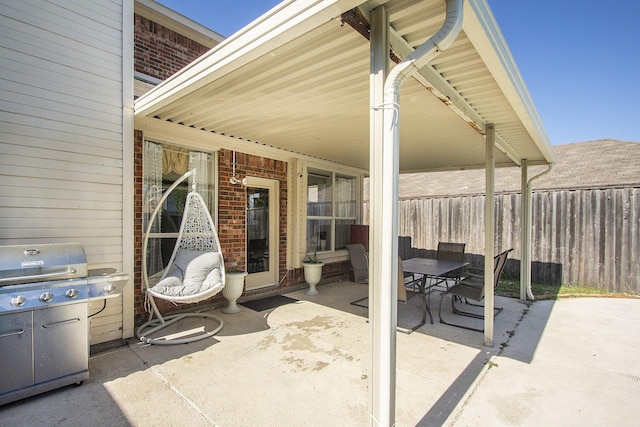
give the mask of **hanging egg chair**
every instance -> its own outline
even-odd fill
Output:
[[[166,316],[161,314],[156,303],[156,299],[166,300],[176,304],[181,303],[194,303],[211,298],[223,289],[225,282],[224,262],[215,225],[205,202],[195,187],[195,169],[191,169],[177,180],[163,194],[151,216],[143,239],[142,258],[142,290],[145,297],[145,308],[150,313],[149,320],[138,328],[136,334],[140,341],[151,344],[169,345],[174,344],[182,344],[199,340],[215,335],[223,326],[223,320],[214,314],[200,312],[175,314]],[[148,273],[147,260],[148,243],[155,222],[159,220],[159,214],[165,201],[176,188],[189,177],[192,177],[191,190],[187,196],[177,239],[172,254],[157,283],[151,286]],[[192,317],[210,319],[217,323],[214,329],[195,334],[190,334],[184,337],[169,338],[165,337],[151,338],[151,335],[183,319]]]

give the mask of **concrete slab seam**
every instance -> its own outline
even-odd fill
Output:
[[[175,387],[154,367],[150,367],[149,370],[169,389],[179,396],[185,403],[191,407],[202,417],[209,423],[214,426],[218,425],[206,415],[192,400],[187,397]]]
[[[188,398],[181,392],[175,387],[154,367],[150,366],[149,362],[145,360],[139,353],[135,351],[129,343],[126,344],[127,348],[141,361],[143,365],[147,367],[151,373],[159,379],[168,389],[172,391],[179,396],[179,398],[185,402],[189,406],[194,410],[210,424],[214,426],[218,425],[206,415],[193,401]]]
[[[529,311],[530,303],[526,303],[526,307],[524,308],[522,313],[518,318],[512,331],[507,331],[507,337],[505,341],[499,344],[497,352],[489,356],[481,371],[464,398],[455,410],[455,414],[452,419],[449,425],[455,425],[467,405],[488,374],[491,368],[500,366],[496,362],[510,341],[525,318]],[[486,352],[490,354],[491,350]]]

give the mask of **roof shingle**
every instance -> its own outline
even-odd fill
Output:
[[[640,186],[640,143],[608,139],[553,146],[558,160],[551,172],[536,180],[533,186],[535,190],[600,188],[630,186]],[[484,169],[455,171],[406,174],[400,176],[399,187],[399,195],[401,199],[430,197],[442,197],[481,194],[485,192],[485,178]],[[498,168],[496,172],[496,193],[520,192],[520,168]],[[547,167],[538,166],[529,168],[529,179],[545,170]],[[368,181],[365,186],[365,198],[368,199]]]

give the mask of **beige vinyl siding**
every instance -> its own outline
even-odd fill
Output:
[[[122,297],[106,299],[106,306],[104,310],[94,317],[90,318],[91,322],[90,343],[92,345],[114,340],[122,338],[122,331],[114,326],[122,324],[123,310]],[[104,299],[90,302],[90,314],[96,313],[102,309],[104,305]]]
[[[123,2],[128,0],[99,1],[23,0],[0,4],[0,182],[0,244],[16,244],[46,242],[79,242],[84,246],[90,268],[123,268]],[[122,298],[108,300],[108,309],[91,319],[92,344],[122,337]],[[91,303],[91,313],[96,312],[103,306],[101,300]]]

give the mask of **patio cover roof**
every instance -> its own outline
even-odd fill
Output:
[[[371,78],[371,57],[377,65],[378,51],[386,58],[384,45],[369,46],[370,12],[384,4],[386,12],[374,14],[378,23],[384,15],[384,28],[390,28],[390,56],[394,62],[407,57],[443,27],[446,9],[445,0],[286,0],[135,102],[135,113],[140,123],[168,122],[234,138],[234,149],[252,153],[258,144],[311,156],[371,172],[377,200],[371,213],[372,228],[380,230],[371,247],[370,316],[370,411],[372,424],[391,425],[395,424],[395,287],[387,285],[396,279],[397,205],[397,172],[483,168],[487,167],[485,217],[485,282],[492,283],[494,223],[493,196],[494,166],[523,166],[523,194],[527,165],[554,163],[554,155],[538,115],[485,0],[446,0],[456,13],[463,7],[463,27],[454,42],[402,85],[399,100],[399,138],[388,141],[386,128],[381,132],[378,105],[371,105],[372,81],[379,85],[380,77]],[[493,287],[488,287],[485,302],[485,344],[493,345]],[[376,152],[375,166],[370,166],[369,152]],[[380,24],[371,30],[379,41]],[[399,148],[398,166],[393,146]]]
[[[236,138],[237,150],[250,152],[259,144],[319,158],[365,170],[369,170],[370,122],[370,56],[368,36],[368,17],[371,10],[384,3],[390,18],[392,58],[403,59],[439,29],[445,18],[445,2],[441,0],[298,0],[283,2],[136,101],[135,113],[138,120],[157,119]],[[485,168],[485,123],[494,123],[496,131],[496,166],[518,166],[523,158],[529,165],[553,163],[554,156],[544,129],[524,84],[485,0],[466,0],[464,7],[464,21],[462,31],[450,48],[443,52],[415,78],[409,78],[400,91],[400,172]]]

